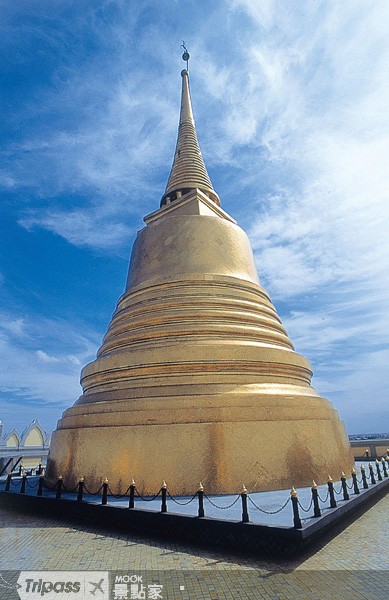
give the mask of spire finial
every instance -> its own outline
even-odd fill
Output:
[[[190,56],[190,55],[188,52],[185,41],[183,41],[181,45],[184,51],[182,55],[182,59],[186,62],[186,69],[188,72],[188,63]]]
[[[188,63],[190,56],[187,50],[185,40],[181,45],[184,51],[182,58],[187,64],[187,68],[181,71],[182,83],[181,106],[177,142],[175,154],[172,167],[164,194],[161,200],[161,207],[181,197],[193,189],[199,189],[209,197],[215,203],[220,207],[220,200],[211,183],[198,143],[190,97],[189,82]]]

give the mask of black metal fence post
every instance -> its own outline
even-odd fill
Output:
[[[318,495],[317,485],[315,481],[313,481],[313,484],[311,488],[312,498],[314,509],[314,517],[321,517],[321,512],[319,504]]]
[[[368,489],[369,486],[368,485],[366,474],[366,471],[364,465],[362,465],[361,468],[361,472],[363,487],[364,489]]]
[[[357,474],[355,468],[353,468],[352,471],[353,486],[354,490],[354,494],[359,494],[360,492],[359,488],[358,487]]]
[[[249,522],[249,517],[247,505],[247,490],[245,486],[243,485],[241,493],[242,507],[242,522],[246,523]]]
[[[129,509],[133,509],[134,508],[135,490],[135,483],[134,479],[132,479],[130,487],[129,505]]]
[[[383,456],[381,460],[383,471],[384,477],[388,477],[388,473],[386,465],[386,462],[384,457]]]
[[[378,459],[376,459],[375,464],[376,464],[376,468],[377,476],[379,481],[382,481],[382,476],[380,468],[380,465]]]
[[[163,481],[161,488],[162,500],[161,507],[161,511],[162,513],[166,513],[167,511],[167,499],[166,501],[167,493],[167,485],[165,481]]]
[[[37,471],[38,476],[39,475],[41,475],[43,471],[43,468],[42,463],[39,463]]]
[[[5,487],[5,491],[9,492],[8,491],[10,490],[10,486],[12,477],[12,475],[10,472],[7,476],[6,485]]]
[[[293,512],[294,528],[302,528],[302,525],[301,520],[299,515],[298,500],[298,495],[296,490],[293,486],[290,493],[292,504]]]
[[[330,508],[336,508],[337,506],[334,491],[333,481],[330,475],[327,482],[327,483],[330,500]]]
[[[341,475],[341,482],[343,493],[343,500],[349,500],[349,496],[348,492],[347,487],[346,477],[344,472],[342,472]]]
[[[63,483],[62,476],[59,476],[56,487],[56,500],[58,500],[61,498],[62,488]]]
[[[84,478],[80,478],[78,486],[77,501],[78,502],[82,502],[83,500],[84,481]]]
[[[43,492],[44,477],[43,473],[41,473],[39,479],[37,494],[37,496],[42,496]]]
[[[22,479],[20,493],[23,494],[25,493],[26,487],[27,475],[24,473],[22,477]]]
[[[102,505],[106,505],[107,504],[108,490],[108,480],[106,477],[103,484],[102,497]]]
[[[369,466],[370,478],[372,484],[376,484],[376,481],[374,473],[372,464],[369,461],[368,468]]]
[[[200,482],[197,494],[198,498],[198,505],[199,503],[198,510],[198,517],[204,517],[205,513],[204,512],[204,489],[201,482]]]
[[[20,476],[24,475],[23,474],[23,472],[24,468],[22,463],[21,462],[19,467],[18,474]]]

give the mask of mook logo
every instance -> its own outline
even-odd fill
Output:
[[[21,571],[18,581],[18,593],[21,600],[64,600],[82,600],[86,599],[105,600],[109,600],[108,572],[74,571],[33,571],[31,572]]]

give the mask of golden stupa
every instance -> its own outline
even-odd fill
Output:
[[[249,490],[268,490],[310,485],[314,478],[319,484],[352,468],[353,460],[344,427],[331,403],[320,397],[310,384],[312,374],[309,362],[296,352],[266,292],[260,285],[249,240],[233,218],[220,208],[220,202],[210,180],[199,148],[191,106],[188,71],[182,72],[182,96],[178,138],[173,165],[160,208],[144,218],[146,225],[138,234],[133,248],[125,293],[120,299],[96,359],[82,369],[81,382],[84,393],[72,407],[65,411],[52,437],[47,473],[49,482],[62,475],[66,486],[73,486],[84,476],[89,489],[99,487],[106,476],[113,491],[124,492],[133,478],[142,494],[155,494],[165,479],[172,493],[183,495],[195,493],[200,480],[208,493],[236,493],[244,482]]]

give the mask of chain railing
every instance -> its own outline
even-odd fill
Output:
[[[338,491],[330,477],[327,483],[328,488],[324,497],[320,493],[317,485],[314,481],[311,490],[311,499],[307,508],[299,500],[297,491],[293,488],[290,495],[282,505],[274,510],[268,510],[259,506],[252,496],[255,492],[249,494],[244,485],[241,492],[227,505],[221,505],[204,492],[204,488],[201,483],[197,492],[185,500],[181,497],[175,497],[170,491],[165,481],[154,496],[146,496],[142,495],[133,480],[124,493],[114,493],[106,478],[97,490],[92,492],[85,484],[84,478],[80,479],[77,485],[71,488],[66,488],[60,476],[54,485],[50,485],[45,481],[43,472],[30,477],[38,477],[35,482],[29,480],[26,472],[23,468],[19,474],[9,474],[6,479],[0,482],[0,488],[4,487],[5,492],[25,494],[27,490],[37,489],[37,496],[42,496],[44,489],[50,492],[55,492],[55,500],[60,500],[63,493],[76,494],[76,502],[83,502],[85,494],[92,497],[101,495],[101,504],[106,505],[109,497],[119,500],[124,498],[129,499],[129,509],[134,509],[136,498],[144,502],[152,502],[161,496],[161,512],[167,512],[167,500],[172,501],[177,506],[188,506],[198,498],[198,517],[205,517],[204,498],[214,508],[221,511],[231,510],[241,499],[242,509],[242,522],[246,523],[250,521],[247,500],[255,510],[266,515],[273,516],[281,513],[292,501],[294,527],[299,528],[303,527],[299,512],[300,510],[308,516],[303,518],[304,523],[309,519],[315,517],[321,517],[321,510],[337,508],[335,497],[343,495],[343,501],[349,500],[349,491],[353,491],[353,495],[361,494],[358,484],[362,484],[364,490],[369,488],[368,479],[371,486],[389,477],[385,458],[380,462],[376,460],[376,474],[372,464],[368,463],[368,469],[361,465],[361,478],[358,478],[356,470],[352,470],[351,476],[352,482],[348,483],[345,475],[342,471],[340,478],[341,486]],[[20,488],[14,492],[12,488]],[[330,498],[329,506],[326,505]]]
[[[31,484],[28,480],[28,478],[26,482],[28,488],[32,489],[36,488],[39,484],[39,479],[34,483],[36,484]]]
[[[83,488],[86,493],[91,496],[96,496],[100,494],[103,488],[103,486],[104,484],[101,485],[99,489],[95,492],[93,492],[89,491],[84,482],[84,486]]]
[[[263,509],[256,504],[249,494],[248,493],[248,498],[251,504],[258,510],[262,513],[266,514],[271,515],[279,514],[282,510],[284,510],[289,503],[290,501],[290,497],[288,497],[284,504],[279,508],[273,511],[270,511]]]
[[[318,498],[323,504],[327,504],[325,503],[327,502],[330,495],[329,491],[327,491],[326,494],[325,498],[323,499],[320,495],[318,491]]]
[[[74,488],[70,489],[68,489],[63,483],[63,491],[66,493],[71,494],[75,493],[78,489],[78,483]]]
[[[127,498],[128,496],[128,492],[130,491],[131,485],[130,485],[123,494],[114,494],[109,486],[108,487],[108,494],[109,496],[114,498],[117,499]]]
[[[170,499],[176,504],[182,506],[186,506],[193,502],[194,500],[198,495],[197,491],[189,500],[183,502],[179,501],[172,496],[169,491],[170,490],[167,490],[167,494]]]
[[[241,496],[239,494],[236,498],[232,503],[226,506],[219,506],[211,500],[209,496],[204,493],[204,496],[209,502],[212,506],[220,510],[228,510],[230,509],[237,503]]]
[[[307,509],[303,507],[303,505],[298,500],[298,504],[301,509],[304,513],[309,513],[311,509],[313,504],[313,501],[312,498],[308,508]]]
[[[22,478],[21,478],[17,481],[13,481],[11,478],[11,485],[15,487],[20,487],[22,482]]]
[[[145,497],[141,495],[138,489],[138,488],[135,487],[135,491],[137,492],[137,497],[139,497],[142,501],[149,502],[154,501],[161,493],[161,489],[152,497]]]

